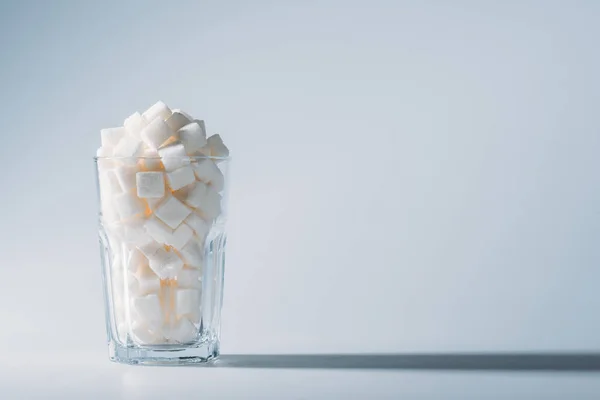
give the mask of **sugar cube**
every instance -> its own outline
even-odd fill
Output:
[[[161,117],[156,117],[144,128],[142,130],[140,135],[145,144],[151,149],[156,150],[171,137],[172,133],[168,125],[164,121]]]
[[[180,251],[188,242],[192,238],[193,234],[192,230],[189,226],[185,224],[181,224],[178,228],[174,230],[170,237],[169,236],[166,243],[171,246]]]
[[[224,184],[224,177],[221,171],[214,162],[210,159],[203,159],[194,164],[194,171],[196,176],[199,180],[208,184],[216,191],[219,192],[223,190]]]
[[[190,123],[184,126],[178,131],[178,135],[180,140],[184,146],[187,153],[192,154],[204,147],[207,143],[204,121],[198,120]]]
[[[143,146],[141,141],[133,137],[129,136],[123,137],[114,149],[114,156],[119,157],[136,157],[140,155],[142,150]]]
[[[135,312],[140,319],[144,321],[155,322],[161,322],[164,316],[161,307],[160,300],[157,294],[149,294],[149,295],[138,297],[134,297],[132,301],[133,308]]]
[[[212,157],[229,157],[229,150],[224,144],[219,134],[215,134],[207,139],[207,144],[200,150],[203,154],[208,155]]]
[[[187,315],[186,318],[191,322],[194,324],[199,324],[201,319],[201,313],[199,309],[198,311],[196,311]]]
[[[142,245],[146,243],[148,239],[148,235],[146,233],[143,227],[141,218],[140,220],[127,221],[129,222],[123,225],[123,241],[134,245],[138,244]]]
[[[162,198],[165,193],[164,176],[162,172],[137,172],[136,176],[137,196],[143,198]]]
[[[159,155],[157,151],[152,149],[146,149],[142,152],[141,157],[142,157],[141,164],[143,168],[148,171],[160,171],[162,168],[160,159]]]
[[[186,117],[189,121],[193,121],[194,119],[190,114],[180,109],[173,109],[174,114],[176,112],[177,112],[181,114]]]
[[[115,174],[118,181],[121,187],[122,191],[127,192],[131,190],[136,187],[136,174],[138,170],[135,165],[123,165],[115,168]]]
[[[157,198],[148,198],[146,199],[145,199],[147,203],[149,208],[151,211],[155,211],[158,206],[166,199],[164,198],[159,199]]]
[[[186,318],[180,318],[169,331],[169,339],[177,343],[185,343],[194,341],[197,337],[198,331],[194,325]]]
[[[177,283],[178,287],[183,288],[194,288],[198,289],[201,288],[201,271],[197,269],[193,269],[183,268],[177,276]]]
[[[113,202],[103,201],[101,210],[102,214],[102,221],[103,225],[107,226],[119,220],[120,218],[118,211],[118,209],[114,206]]]
[[[106,157],[110,157],[113,155],[114,149],[112,146],[103,146],[99,148],[98,147],[96,154],[97,157],[101,158]]]
[[[158,117],[159,117],[163,120],[167,120],[171,116],[172,112],[168,106],[162,101],[159,101],[153,105],[143,113],[144,118],[145,118],[149,121],[151,121]]]
[[[195,233],[203,244],[205,238],[209,231],[211,226],[203,219],[195,213],[192,213],[183,221],[193,229]]]
[[[203,245],[195,240],[190,240],[180,251],[181,255],[183,258],[185,265],[195,268],[202,268],[203,266],[204,254]]]
[[[197,208],[202,212],[202,214],[209,219],[214,219],[218,217],[221,212],[221,198],[220,194],[209,186],[203,199]]]
[[[169,185],[172,190],[177,190],[181,188],[194,182],[195,180],[195,176],[194,172],[191,167],[187,165],[167,173],[167,178]]]
[[[194,185],[195,184],[192,184],[185,186],[173,192],[172,191],[172,195],[182,202],[186,203],[185,202],[189,193],[193,187]]]
[[[181,224],[186,217],[191,213],[191,210],[185,205],[174,197],[171,196],[163,203],[158,206],[154,213],[161,220],[170,227],[174,229]]]
[[[144,295],[154,293],[158,293],[160,286],[160,279],[153,273],[151,274],[145,274],[137,277],[137,287],[135,292],[139,295]]]
[[[109,223],[105,223],[104,227],[106,230],[111,248],[115,251],[121,246],[121,242],[123,235],[122,228],[122,224],[120,220],[120,215],[118,215],[118,209],[115,207],[118,216],[117,220]],[[102,222],[108,222],[107,220]]]
[[[173,231],[158,219],[153,217],[149,219],[145,222],[145,229],[148,234],[153,239],[157,242],[162,244],[166,244],[170,241]]]
[[[190,158],[188,157],[184,147],[182,143],[176,142],[158,150],[162,162],[164,166],[166,171],[172,171],[176,169],[180,168],[190,163]]]
[[[200,295],[200,291],[196,289],[177,289],[175,293],[175,308],[177,316],[183,316],[194,313],[200,309],[200,303],[201,299]]]
[[[109,170],[101,174],[99,178],[100,182],[101,192],[102,197],[107,199],[111,196],[120,193],[122,190],[119,180],[114,170]]]
[[[121,140],[121,139],[125,137],[126,133],[125,128],[121,127],[114,128],[101,129],[101,140],[102,146],[116,147]]]
[[[158,249],[162,248],[162,244],[156,241],[152,238],[146,238],[149,239],[142,243],[137,244],[137,249],[147,258],[149,258],[158,251]]]
[[[133,250],[127,251],[126,260],[126,265],[128,270],[135,273],[137,271],[141,268],[148,265],[148,259],[141,250],[135,249],[131,249]],[[140,245],[143,246],[149,242],[145,242],[147,243]],[[155,252],[158,248],[154,250]]]
[[[184,263],[175,252],[165,250],[164,248],[160,248],[156,253],[152,255],[149,261],[149,266],[160,279],[170,279],[176,277],[179,272],[183,267]]]
[[[181,111],[173,110],[173,113],[166,121],[167,124],[173,132],[177,132],[179,129],[188,124],[192,121],[183,113]]]
[[[142,116],[139,112],[135,112],[127,118],[125,119],[124,123],[124,127],[128,134],[134,138],[141,139],[141,130],[147,126],[148,122],[145,117]]]
[[[122,219],[130,218],[140,214],[144,213],[146,208],[145,203],[139,199],[135,196],[128,192],[125,192],[120,194],[115,197],[115,201],[119,214]]]
[[[203,202],[206,196],[207,190],[207,185],[201,182],[196,182],[195,186],[190,190],[185,201],[190,207],[196,208]]]
[[[143,321],[134,321],[132,324],[132,333],[135,339],[138,343],[145,344],[153,344],[161,342],[163,339],[161,334],[157,331],[152,329]]]

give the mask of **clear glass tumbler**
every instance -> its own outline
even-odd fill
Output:
[[[95,157],[100,208],[99,215],[99,235],[109,357],[113,361],[130,364],[180,364],[201,363],[216,359],[219,354],[221,313],[226,241],[225,227],[229,158],[200,156],[168,159],[138,157],[134,158]]]

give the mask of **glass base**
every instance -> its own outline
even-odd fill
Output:
[[[206,342],[193,345],[184,346],[180,345],[162,345],[138,347],[126,347],[116,342],[111,341],[109,344],[109,357],[111,361],[124,364],[137,365],[169,365],[173,366],[208,363],[215,361],[219,355],[219,349],[218,342],[210,343]]]

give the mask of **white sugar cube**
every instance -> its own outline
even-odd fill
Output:
[[[147,198],[146,201],[150,210],[155,211],[158,206],[165,200],[164,198],[160,199],[156,198]]]
[[[108,237],[110,245],[113,251],[120,251],[122,243],[121,242],[123,234],[122,229],[123,229],[120,215],[119,215],[116,221],[113,221],[109,223],[104,223],[108,221],[103,221]],[[118,215],[118,209],[117,212]]]
[[[177,289],[175,293],[175,308],[177,316],[183,316],[197,312],[200,308],[200,302],[201,300],[200,291],[195,289]]]
[[[116,168],[114,172],[119,183],[121,187],[122,191],[127,192],[131,190],[136,187],[136,174],[138,170],[135,165],[124,165]]]
[[[141,141],[137,139],[130,136],[125,136],[116,146],[114,149],[114,156],[119,157],[136,157],[140,155],[143,148],[143,145]]]
[[[134,337],[135,341],[141,344],[156,344],[161,342],[164,340],[162,336],[159,331],[151,329],[147,324],[142,321],[134,321],[132,324],[132,333]]]
[[[141,268],[148,265],[148,260],[141,251],[136,248],[132,248],[134,249],[129,249],[125,251],[125,266],[129,271],[134,273]]]
[[[148,294],[150,295],[139,297],[133,298],[132,303],[133,308],[136,314],[142,321],[153,322],[160,322],[164,319],[163,313],[161,307],[160,300],[157,294]]]
[[[146,206],[144,202],[129,192],[125,192],[120,194],[115,197],[115,202],[118,212],[122,219],[130,218],[145,213]]]
[[[184,222],[192,228],[202,243],[203,243],[206,236],[210,230],[211,225],[195,213],[191,213],[185,220]]]
[[[185,201],[190,207],[196,208],[203,202],[206,196],[207,190],[207,185],[201,182],[196,182],[195,186],[189,191]]]
[[[145,223],[145,229],[148,234],[157,242],[162,244],[166,244],[170,241],[173,231],[166,225],[156,218],[149,218]]]
[[[127,273],[127,285],[129,293],[130,296],[139,292],[139,283],[137,278],[133,272],[129,271]],[[146,294],[148,293],[144,293],[144,295]]]
[[[194,324],[199,324],[201,319],[201,314],[200,310],[197,311],[187,315],[186,318],[191,322]]]
[[[177,190],[181,188],[194,182],[195,180],[195,176],[194,172],[191,167],[187,165],[167,173],[167,178],[169,185],[172,190]]]
[[[125,119],[124,123],[124,127],[128,134],[134,138],[141,139],[140,135],[142,130],[148,125],[148,121],[139,112],[135,112],[127,118]]]
[[[137,196],[143,198],[162,198],[165,194],[164,176],[162,172],[137,172],[136,176]]]
[[[149,266],[160,279],[170,279],[176,277],[179,272],[183,267],[184,263],[175,252],[164,250],[166,249],[162,248],[152,255],[149,261]]]
[[[186,203],[185,202],[190,191],[193,187],[194,183],[191,184],[183,187],[173,192],[172,191],[172,195],[182,202]]]
[[[215,134],[207,139],[207,144],[201,150],[202,154],[208,155],[212,157],[229,157],[229,150],[224,144],[219,134]]]
[[[171,196],[163,203],[159,205],[155,211],[155,215],[166,224],[173,229],[180,225],[183,221],[191,212],[189,208],[177,199]]]
[[[183,268],[177,276],[177,283],[178,287],[183,288],[193,288],[197,289],[201,288],[201,271],[197,269],[191,269]]]
[[[121,127],[114,128],[101,129],[101,140],[102,146],[116,147],[121,140],[121,139],[125,137],[126,133],[125,128]]]
[[[175,287],[173,287],[176,282],[170,282],[167,284],[161,286],[160,291],[160,295],[163,300],[163,309],[167,317],[164,325],[163,326],[163,333],[165,328],[169,328],[175,320],[174,309],[174,299]],[[176,275],[169,277],[169,279],[173,278],[174,279]]]
[[[103,173],[100,173],[99,180],[101,192],[101,196],[106,199],[107,199],[111,196],[118,194],[122,192],[122,188],[116,174],[115,170],[109,170]]]
[[[148,294],[157,293],[160,289],[160,280],[157,275],[153,274],[142,275],[137,277],[137,285],[135,293],[139,295],[144,295]]]
[[[194,119],[190,114],[180,109],[173,109],[173,113],[177,112],[181,114],[186,117],[189,121],[193,121]]]
[[[102,147],[98,149],[96,162],[97,164],[98,172],[104,172],[113,169],[122,164],[122,160],[118,159],[112,158],[113,154],[113,149],[106,147]]]
[[[181,224],[178,228],[174,230],[172,234],[168,239],[166,243],[171,246],[180,251],[189,241],[193,237],[193,232],[191,228],[185,224]]]
[[[103,146],[99,148],[98,147],[96,154],[96,156],[100,158],[105,157],[110,157],[113,155],[114,149],[112,146]]]
[[[135,220],[129,223],[123,225],[123,230],[124,234],[122,239],[125,243],[137,245],[138,244],[142,245],[146,243],[148,239],[148,236],[145,231],[142,224],[142,220]]]
[[[169,331],[169,339],[177,343],[184,343],[191,342],[197,339],[198,331],[194,325],[186,318],[180,318],[175,324]]]
[[[127,252],[126,260],[126,265],[128,270],[135,273],[135,272],[148,265],[148,260],[142,251],[136,249]],[[153,251],[155,251],[159,248],[157,248]]]
[[[195,240],[190,240],[180,251],[182,257],[183,257],[185,265],[195,268],[202,268],[203,265],[204,255],[203,245]]]
[[[185,114],[174,109],[172,114],[166,121],[167,124],[171,129],[174,133],[184,126],[190,123],[192,120],[188,118]]]
[[[145,149],[142,154],[143,159],[142,160],[142,164],[145,169],[149,171],[159,171],[162,169],[160,157],[157,151],[152,149]]]
[[[96,164],[98,167],[98,172],[105,172],[115,168],[123,164],[121,160],[120,159],[112,158],[112,154],[106,156],[98,155],[97,154]]]
[[[159,101],[153,105],[147,110],[143,113],[143,117],[150,121],[154,120],[155,118],[159,117],[163,120],[167,120],[171,116],[172,112],[168,106],[161,101]]]
[[[160,117],[156,117],[144,128],[142,130],[140,135],[145,144],[151,149],[156,150],[172,136],[172,133],[169,127]]]
[[[102,223],[105,230],[106,235],[108,239],[108,244],[111,251],[121,251],[122,244],[118,236],[113,233],[115,232],[110,231],[109,225],[114,225],[120,221],[120,217],[115,209],[115,213],[117,214],[117,220],[109,223],[105,220],[103,215]]]
[[[103,202],[102,207],[101,212],[102,210],[102,221],[103,225],[109,225],[119,220],[120,216],[116,207],[112,202]],[[109,236],[109,240],[111,239]]]
[[[204,125],[204,121],[198,120],[190,123],[182,127],[178,132],[179,139],[185,147],[185,151],[189,154],[193,154],[205,146],[207,143],[205,126]]]
[[[224,184],[224,177],[221,171],[214,162],[210,159],[203,159],[194,164],[194,170],[196,177],[201,181],[211,185],[215,191],[219,192],[223,190]]]
[[[186,153],[184,146],[179,141],[158,150],[162,162],[164,166],[166,171],[172,171],[176,169],[180,168],[186,165],[190,164],[190,160]]]
[[[206,191],[204,198],[198,206],[198,210],[202,212],[202,215],[211,220],[217,218],[221,212],[221,197],[219,193],[214,190],[209,186]]]
[[[137,249],[147,258],[149,258],[158,251],[158,249],[162,248],[162,244],[155,240],[154,239],[153,237],[149,237],[145,242],[137,244]]]

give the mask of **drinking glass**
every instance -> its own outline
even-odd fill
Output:
[[[131,364],[181,364],[200,363],[214,360],[219,356],[220,338],[220,326],[225,264],[228,177],[230,157],[197,156],[173,160],[168,165],[181,165],[182,171],[164,171],[163,159],[140,157],[129,158],[111,157],[95,157],[99,205],[99,239],[107,337],[110,361]],[[163,180],[164,195],[144,198],[144,176]],[[190,176],[189,168],[195,173],[193,182],[179,188],[172,173]]]

